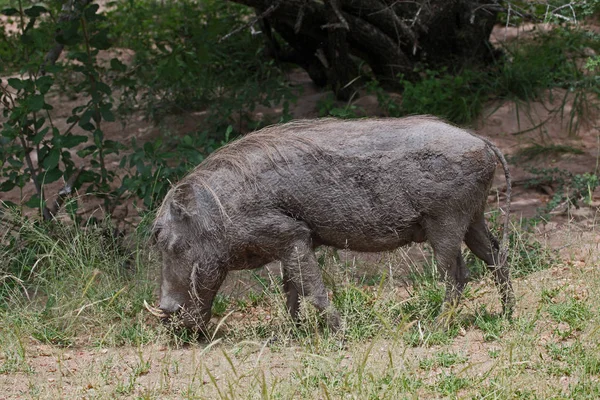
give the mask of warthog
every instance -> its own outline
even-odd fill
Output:
[[[437,264],[446,281],[445,307],[458,301],[469,274],[460,251],[463,240],[474,254],[489,265],[501,295],[504,312],[510,314],[515,303],[507,264],[499,245],[486,226],[484,212],[498,157],[504,168],[510,202],[510,177],[504,157],[489,141],[433,117],[417,116],[399,119],[338,120],[334,119],[306,120],[268,127],[228,144],[211,155],[170,190],[157,214],[153,233],[163,264],[159,307],[147,307],[162,319],[182,310],[184,325],[203,329],[210,319],[212,302],[227,273],[232,270],[255,269],[275,260],[281,260],[288,308],[293,318],[297,318],[300,296],[305,296],[324,316],[333,330],[340,325],[339,313],[331,306],[314,251],[320,245],[366,252],[389,251],[410,243],[430,241]],[[505,244],[508,227],[508,211],[504,231]]]

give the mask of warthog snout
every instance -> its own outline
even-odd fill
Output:
[[[144,307],[153,315],[157,317],[163,319],[168,319],[171,313],[168,312],[156,307],[149,305],[145,299],[144,302]]]

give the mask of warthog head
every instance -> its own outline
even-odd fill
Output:
[[[219,251],[214,245],[213,235],[215,230],[215,211],[211,206],[215,204],[213,198],[195,185],[180,185],[169,193],[157,215],[153,231],[153,235],[156,246],[161,253],[162,263],[160,298],[158,307],[151,306],[146,303],[146,308],[154,315],[167,322],[175,316],[186,328],[203,329],[210,320],[212,303],[224,276],[219,269],[218,257]]]

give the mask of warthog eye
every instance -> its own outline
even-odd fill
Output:
[[[152,230],[151,235],[151,241],[153,244],[157,244],[159,240],[159,236],[162,231],[162,226],[158,225],[155,225]]]

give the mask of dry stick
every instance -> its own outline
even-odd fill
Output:
[[[307,4],[307,1],[305,1],[300,8],[294,28],[294,30],[295,34],[299,34],[301,27],[304,15],[305,8]]]
[[[235,29],[224,36],[218,40],[218,44],[235,34],[242,30],[254,25],[261,19],[268,17],[272,13],[280,6],[283,0],[280,0],[270,6],[262,13],[251,20],[245,24]]]

